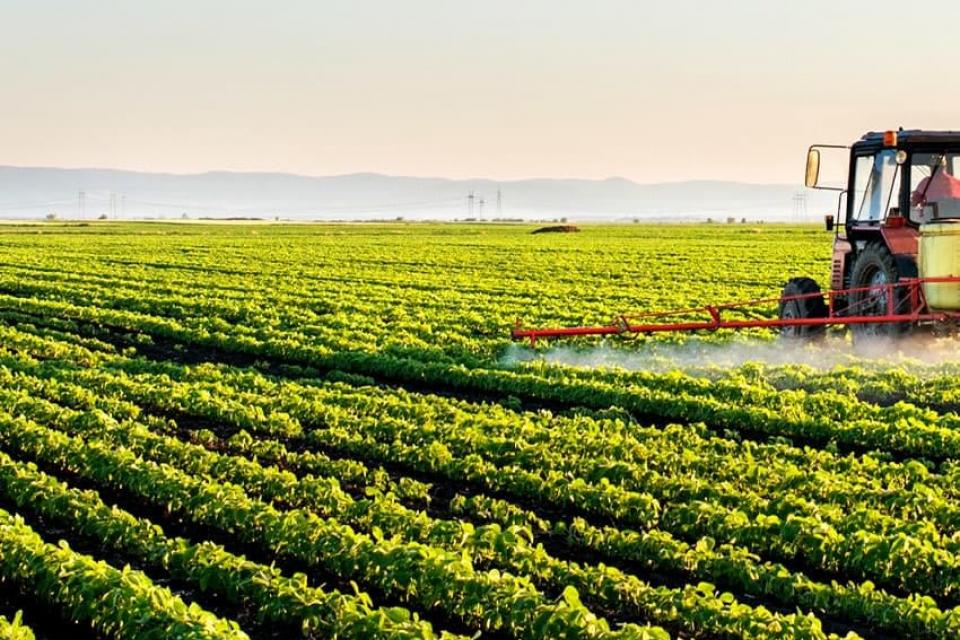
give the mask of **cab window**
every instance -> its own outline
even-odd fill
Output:
[[[885,219],[891,207],[898,207],[900,180],[900,167],[896,162],[896,154],[894,149],[887,149],[874,154],[857,157],[855,165],[855,176],[853,210],[853,219],[857,221],[880,221]]]
[[[914,152],[911,157],[910,182],[910,219],[920,224],[938,219],[955,219],[960,217],[960,180],[957,175],[960,164],[960,158],[956,152],[943,150],[936,152]]]

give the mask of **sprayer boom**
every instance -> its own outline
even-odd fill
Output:
[[[898,282],[863,287],[814,292],[669,311],[619,315],[612,323],[603,325],[532,329],[523,327],[519,319],[511,333],[514,340],[528,339],[533,346],[540,339],[598,335],[649,334],[667,332],[715,331],[721,329],[767,328],[780,329],[783,334],[787,328],[824,327],[831,325],[873,325],[897,323],[943,325],[960,321],[960,311],[951,310],[939,311],[928,308],[925,293],[926,286],[949,283],[960,284],[960,277],[902,278]],[[818,300],[825,304],[824,313],[815,317],[791,316],[787,309]],[[779,305],[779,317],[772,317],[768,307],[775,303]]]

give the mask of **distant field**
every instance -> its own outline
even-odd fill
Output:
[[[583,226],[580,233],[530,235],[535,226],[426,224],[265,225],[97,224],[76,227],[39,226],[0,228],[6,266],[0,275],[22,292],[58,290],[63,302],[110,294],[113,309],[157,313],[154,300],[164,307],[179,306],[166,317],[179,318],[191,329],[218,332],[224,319],[247,334],[310,338],[309,347],[443,351],[485,357],[500,349],[517,317],[530,324],[607,322],[618,313],[672,308],[778,295],[785,280],[794,275],[810,275],[824,281],[828,275],[831,235],[814,226],[761,225]]]
[[[754,363],[718,367],[687,359],[681,368],[584,368],[540,361],[508,339],[516,318],[530,325],[603,323],[619,314],[775,296],[789,276],[809,275],[825,283],[832,235],[812,226],[762,225],[583,226],[580,233],[531,235],[532,225],[431,225],[95,224],[4,225],[0,232],[0,639],[17,611],[37,638],[468,638],[761,638],[960,638],[960,423],[960,365],[889,364],[851,360],[832,368]],[[603,345],[636,356],[649,344],[617,341]],[[768,332],[749,336],[781,350]],[[730,336],[697,337],[706,345]],[[566,345],[588,350],[597,340]]]

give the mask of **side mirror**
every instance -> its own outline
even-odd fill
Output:
[[[833,231],[835,226],[834,219],[834,215],[830,214],[826,214],[824,219],[825,223],[825,227],[826,231]]]
[[[808,152],[806,163],[805,180],[805,186],[811,188],[815,188],[818,184],[820,165],[820,154],[819,149],[811,148]]]

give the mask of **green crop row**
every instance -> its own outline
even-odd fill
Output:
[[[455,457],[446,467],[455,474],[475,473],[477,463],[488,465],[481,481],[490,489],[504,489],[540,499],[561,492],[550,499],[563,502],[573,495],[583,509],[623,519],[627,523],[648,527],[657,521],[662,504],[665,524],[685,537],[710,535],[719,539],[744,539],[745,532],[755,532],[747,539],[766,553],[788,558],[798,551],[815,566],[836,571],[854,571],[892,585],[942,595],[951,595],[952,541],[941,539],[936,529],[907,524],[864,507],[854,514],[825,511],[802,500],[788,499],[792,492],[782,488],[776,504],[757,497],[751,506],[749,492],[731,492],[727,507],[722,507],[722,485],[690,484],[678,476],[662,482],[649,469],[634,482],[655,494],[645,497],[600,476],[597,483],[580,480],[591,476],[590,467],[572,466],[562,444],[569,435],[573,444],[584,441],[582,432],[553,429],[549,445],[531,446],[529,455],[518,455],[525,440],[516,433],[506,433],[502,440],[490,440],[493,449],[469,433],[476,425],[456,421],[424,422],[425,415],[419,414],[419,429],[409,429],[405,423],[376,418],[372,421],[353,416],[351,429],[375,429],[366,433],[381,442],[403,442],[412,450],[444,454],[436,448],[442,441]],[[249,406],[255,408],[261,399],[241,396],[235,404],[227,387],[219,386],[213,395],[195,384],[181,390],[143,385],[135,386],[131,378],[120,379],[122,390],[142,402],[171,403],[216,419],[236,422]],[[300,431],[298,425],[271,420],[282,415],[258,410],[240,423],[263,433],[289,436]],[[556,471],[571,471],[578,479],[573,482],[562,481],[563,475],[541,476],[540,472],[549,472],[556,455],[569,462]],[[311,415],[313,422],[333,424],[344,415],[320,404],[323,413]],[[322,432],[311,432],[310,437],[326,446],[339,446]],[[700,458],[690,449],[685,449],[685,464],[695,470]],[[890,554],[890,548],[914,548],[913,554]],[[626,456],[618,455],[620,468],[630,469]],[[340,402],[345,394],[337,393],[326,402]],[[499,428],[499,424],[488,421],[482,429]],[[463,460],[474,467],[453,468]],[[662,453],[663,444],[649,450]],[[511,443],[503,450],[498,442]],[[402,461],[388,457],[384,462]],[[362,450],[353,455],[370,455]],[[477,453],[483,457],[470,462]]]
[[[153,456],[162,455],[158,460],[180,465],[189,464],[192,470],[205,469],[220,479],[238,482],[258,492],[266,492],[285,503],[308,504],[326,513],[338,513],[349,522],[360,523],[351,512],[361,515],[367,520],[366,529],[377,527],[389,534],[399,532],[409,537],[413,530],[391,530],[403,520],[416,527],[420,538],[430,535],[422,528],[430,521],[389,503],[374,503],[351,505],[350,498],[342,494],[337,498],[335,485],[320,485],[310,478],[303,485],[287,476],[271,474],[257,480],[261,472],[252,477],[249,470],[239,475],[235,472],[243,468],[254,469],[249,465],[236,467],[234,461],[217,462],[215,454],[199,455],[175,441],[166,440],[169,453],[163,454],[159,447],[150,447],[141,442],[136,450],[153,451]],[[767,576],[767,586],[758,585],[773,592],[806,591],[811,594],[806,600],[822,608],[825,603],[834,609],[845,610],[849,616],[854,602],[860,612],[878,622],[890,624],[891,619],[910,626],[915,632],[922,619],[924,633],[934,637],[949,637],[952,632],[953,616],[930,612],[930,602],[900,601],[866,587],[857,587],[829,589],[811,582],[801,575],[792,575],[776,565],[759,565],[746,555],[731,553],[725,548],[723,553],[695,562],[707,566],[706,575],[713,571],[720,577],[729,574],[740,564],[740,580],[748,583],[748,577],[757,573]],[[436,530],[443,540],[461,539],[465,534],[452,524]],[[657,553],[667,557],[685,546],[672,541],[672,552],[666,546]],[[689,557],[668,567],[680,571],[692,562]],[[508,559],[516,560],[522,557],[516,548],[509,547]],[[101,430],[115,436],[122,431],[108,425]],[[914,613],[910,616],[893,618],[891,610]],[[698,545],[695,554],[711,554],[712,550]],[[158,439],[141,434],[138,438],[143,442]],[[22,406],[13,399],[8,399],[8,405]],[[128,446],[133,443],[127,438],[122,441]],[[48,413],[46,420],[55,419]],[[375,516],[381,510],[384,516]],[[669,568],[663,564],[658,569]],[[669,537],[660,542],[669,542]]]
[[[661,630],[628,625],[612,632],[604,621],[593,615],[576,600],[571,591],[561,603],[547,602],[528,580],[500,572],[475,570],[463,556],[425,545],[355,533],[351,528],[300,509],[280,511],[260,501],[249,498],[238,486],[195,478],[166,465],[141,460],[129,451],[96,441],[84,442],[0,411],[0,443],[12,453],[56,465],[96,482],[122,489],[145,501],[183,514],[196,524],[215,527],[237,538],[294,559],[310,567],[322,567],[348,579],[358,579],[429,609],[438,607],[480,628],[504,629],[519,638],[564,637],[575,629],[585,637],[636,638],[651,640],[665,636]]]
[[[502,568],[532,575],[537,582],[547,583],[556,590],[572,584],[604,594],[605,605],[639,609],[647,615],[729,636],[734,628],[748,634],[763,633],[767,627],[810,629],[811,622],[806,618],[759,615],[752,609],[721,597],[724,606],[710,603],[716,599],[711,592],[652,589],[634,578],[612,571],[557,561],[539,549],[526,545],[527,533],[485,528],[475,529],[454,521],[435,521],[391,501],[378,498],[355,501],[339,490],[335,481],[309,477],[299,480],[294,476],[262,468],[254,462],[219,455],[129,426],[106,424],[96,428],[96,432],[156,461],[174,465],[190,473],[204,473],[219,481],[236,483],[254,494],[284,505],[311,508],[314,513],[327,517],[334,516],[353,527],[422,542],[469,554],[475,563],[493,562]],[[33,399],[6,397],[7,405],[22,408],[32,405],[36,417],[85,432],[94,429],[93,422],[82,414],[54,413]]]
[[[54,606],[63,608],[72,619],[88,623],[108,637],[129,639],[170,638],[198,640],[204,638],[224,640],[248,638],[235,623],[220,619],[195,604],[188,605],[166,588],[157,586],[143,573],[126,567],[119,569],[85,555],[74,552],[64,543],[57,545],[47,543],[18,517],[0,509],[0,577],[25,592]]]
[[[308,586],[305,574],[284,577],[278,569],[258,564],[232,554],[220,546],[209,542],[193,544],[182,538],[170,538],[155,524],[103,503],[96,493],[76,490],[28,465],[15,461],[0,451],[0,492],[21,509],[35,513],[69,528],[72,533],[96,540],[106,547],[163,570],[203,591],[212,592],[232,602],[252,606],[263,623],[281,624],[300,629],[307,635],[319,632],[345,638],[436,638],[429,624],[412,619],[408,610],[374,608],[367,594],[349,595]]]
[[[952,418],[945,419],[930,411],[917,411],[909,407],[876,408],[841,394],[823,393],[808,399],[802,390],[786,396],[776,390],[739,388],[742,400],[733,405],[727,396],[737,390],[723,391],[718,395],[693,393],[672,382],[662,389],[660,384],[625,385],[596,380],[569,379],[563,382],[536,374],[492,368],[468,368],[461,365],[353,351],[335,351],[303,341],[286,338],[261,338],[217,331],[192,331],[170,319],[54,302],[0,296],[0,304],[120,326],[186,342],[253,356],[282,358],[386,379],[432,385],[464,393],[497,394],[599,408],[618,406],[638,414],[659,416],[666,420],[701,421],[717,428],[770,436],[794,438],[821,444],[833,443],[865,449],[877,449],[902,455],[940,459],[960,456],[960,429],[954,428]]]

